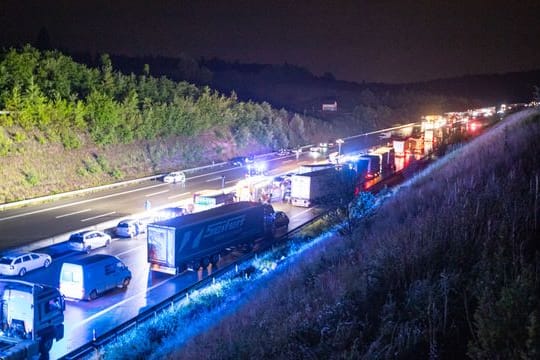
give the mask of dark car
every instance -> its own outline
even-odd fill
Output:
[[[246,164],[253,163],[254,159],[254,156],[252,155],[248,156],[239,156],[231,158],[229,161],[233,166],[245,166]]]
[[[287,149],[283,148],[281,149],[280,149],[275,153],[279,156],[287,156],[292,154],[293,153],[292,149]]]

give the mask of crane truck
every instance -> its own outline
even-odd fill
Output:
[[[0,299],[2,303],[0,315],[0,359],[10,360],[21,359],[33,359],[41,356],[46,358],[53,344],[53,340],[61,340],[64,335],[64,317],[65,303],[63,297],[58,289],[44,284],[37,284],[19,280],[0,279]]]

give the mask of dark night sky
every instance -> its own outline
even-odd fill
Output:
[[[48,29],[52,45],[72,50],[132,55],[155,55],[176,56],[182,53],[195,57],[217,57],[232,61],[281,64],[285,62],[306,67],[317,75],[329,71],[339,79],[352,81],[405,82],[472,74],[505,72],[540,69],[540,0],[501,1],[459,0],[455,1],[403,0],[349,1],[298,0],[282,1],[236,0],[209,1],[205,0],[178,1],[166,0],[145,1],[105,0],[85,1],[79,0],[0,0],[0,47],[35,41],[40,27]]]

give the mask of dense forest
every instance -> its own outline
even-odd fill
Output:
[[[21,50],[12,49],[2,54],[0,66],[0,107],[10,113],[2,117],[0,125],[4,127],[18,126],[25,131],[36,129],[43,133],[42,141],[61,141],[65,148],[77,148],[82,144],[78,134],[88,132],[94,144],[103,145],[132,142],[143,139],[153,139],[172,135],[195,136],[215,127],[230,127],[237,142],[245,142],[248,130],[261,144],[277,147],[285,147],[302,141],[302,119],[274,109],[267,103],[239,102],[233,91],[229,97],[205,87],[200,88],[186,82],[174,82],[164,77],[156,78],[148,75],[148,67],[138,76],[132,74],[126,75],[114,70],[110,57],[105,54],[100,57],[99,68],[89,68],[56,51],[41,52],[28,46]],[[7,154],[14,145],[4,133],[0,141],[1,155]],[[291,123],[299,138],[288,138],[282,128]],[[12,138],[16,142],[23,135],[15,134]]]
[[[292,147],[307,143],[310,128],[318,122],[284,110],[275,109],[266,102],[239,101],[234,92],[224,95],[205,86],[201,87],[185,82],[176,82],[164,77],[155,78],[149,75],[148,66],[142,69],[140,75],[128,74],[115,70],[109,56],[102,55],[96,68],[84,65],[57,51],[42,51],[27,46],[21,49],[4,50],[0,55],[0,140],[1,173],[6,180],[0,187],[0,202],[42,195],[134,177],[148,175],[210,161],[223,161],[238,151],[267,151],[284,147]],[[48,154],[40,161],[36,161],[43,153]]]

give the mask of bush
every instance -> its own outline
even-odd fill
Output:
[[[36,186],[39,182],[39,177],[35,172],[31,171],[27,171],[24,173],[24,177],[26,182],[29,186]]]

